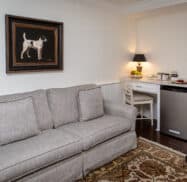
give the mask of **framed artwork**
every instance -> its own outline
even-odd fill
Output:
[[[9,73],[13,72],[32,71],[57,70],[63,70],[63,23],[36,19],[21,17],[9,15],[6,15],[6,72]]]

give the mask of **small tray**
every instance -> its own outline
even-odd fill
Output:
[[[140,79],[144,76],[140,75],[130,75],[130,78],[136,79]]]

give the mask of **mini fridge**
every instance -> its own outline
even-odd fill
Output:
[[[161,129],[160,127],[161,132],[184,140],[187,140],[187,88],[179,86],[178,87],[170,86],[162,86],[161,89],[161,124],[160,122]]]

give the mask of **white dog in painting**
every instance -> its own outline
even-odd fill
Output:
[[[24,39],[23,43],[23,47],[21,53],[21,59],[25,58],[24,57],[25,52],[27,53],[27,57],[30,58],[29,51],[31,49],[35,49],[37,52],[38,60],[41,60],[42,58],[42,53],[44,42],[47,42],[47,39],[43,36],[42,36],[37,40],[30,40],[26,38],[26,34],[24,31],[23,35],[23,39]]]

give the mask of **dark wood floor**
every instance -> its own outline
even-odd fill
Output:
[[[137,120],[136,124],[136,128],[137,136],[141,136],[148,139],[159,143],[166,146],[174,149],[183,153],[187,154],[187,142],[167,135],[162,134],[159,132],[155,131],[155,130],[151,125],[149,120]],[[155,121],[154,123],[156,123]]]

